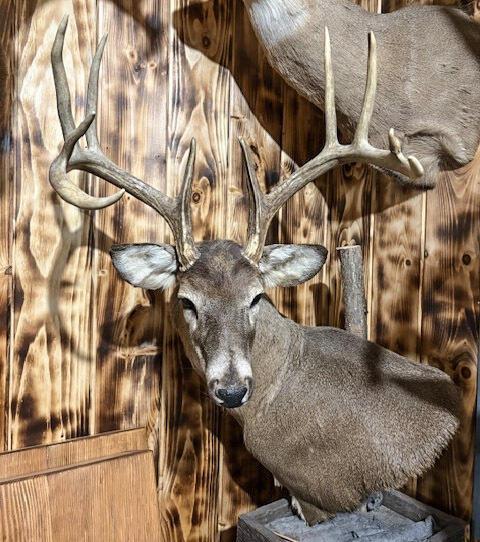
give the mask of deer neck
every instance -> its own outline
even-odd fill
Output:
[[[241,425],[251,416],[260,416],[273,403],[276,396],[281,390],[284,385],[290,369],[301,359],[303,351],[304,335],[303,328],[291,320],[281,315],[269,300],[265,299],[261,302],[259,316],[257,322],[255,338],[251,353],[251,362],[254,385],[254,393],[248,402],[241,408],[231,412]]]

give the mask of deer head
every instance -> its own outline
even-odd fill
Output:
[[[192,140],[180,193],[176,198],[171,198],[121,169],[103,154],[97,138],[95,120],[99,68],[105,44],[103,37],[93,60],[88,84],[85,119],[76,127],[71,112],[70,97],[62,55],[67,22],[66,17],[59,26],[52,51],[52,61],[59,116],[64,137],[63,149],[51,165],[49,178],[53,187],[64,200],[82,209],[99,209],[115,203],[127,192],[157,211],[167,221],[174,235],[175,245],[149,244],[114,246],[111,252],[113,263],[122,278],[137,287],[154,290],[175,286],[172,301],[172,314],[188,355],[194,368],[205,378],[212,400],[231,409],[247,403],[253,389],[250,349],[255,334],[259,303],[267,287],[295,286],[313,277],[325,263],[327,252],[324,247],[304,245],[275,245],[265,247],[265,239],[270,222],[279,209],[298,191],[324,173],[343,163],[359,161],[396,171],[405,176],[416,179],[424,173],[416,157],[403,155],[399,141],[391,129],[388,137],[390,149],[384,150],[371,146],[368,140],[368,129],[374,105],[377,78],[375,37],[370,33],[366,86],[361,114],[352,143],[344,146],[338,143],[334,83],[329,34],[325,31],[325,74],[326,141],[322,152],[265,195],[261,191],[247,142],[240,140],[248,173],[251,202],[248,224],[247,244],[243,247],[231,241],[212,241],[196,244],[193,236],[190,203],[195,157],[195,141]],[[121,188],[114,196],[101,198],[92,197],[71,183],[66,173],[75,169],[84,170]],[[82,149],[78,142],[85,134],[87,147]]]

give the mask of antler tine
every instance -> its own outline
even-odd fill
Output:
[[[97,104],[99,71],[106,40],[106,35],[100,42],[94,57],[90,71],[87,94],[85,119],[76,128],[71,107],[71,100],[65,68],[63,62],[63,49],[68,17],[64,17],[59,26],[52,49],[51,59],[57,98],[57,106],[64,139],[63,148],[51,165],[49,175],[50,183],[62,199],[80,208],[94,210],[103,208],[115,203],[127,192],[155,210],[164,217],[174,234],[181,269],[185,269],[192,265],[199,255],[194,243],[189,202],[191,195],[191,186],[195,155],[195,142],[192,141],[181,193],[175,198],[171,198],[122,169],[104,155],[100,148],[96,131],[95,112]],[[119,192],[107,197],[93,197],[86,193],[68,179],[68,172],[75,169],[82,170],[101,178],[120,188]],[[78,144],[79,139],[85,134],[88,148],[81,148]]]
[[[51,52],[51,61],[57,98],[57,107],[62,130],[65,139],[75,128],[75,124],[71,107],[71,98],[65,69],[63,61],[63,49],[66,30],[68,23],[68,15],[64,15],[57,31]]]
[[[87,90],[87,95],[85,111],[87,115],[97,110],[99,78],[99,73],[105,47],[108,35],[106,33],[100,41],[92,61]],[[89,149],[100,149],[98,138],[96,122],[96,117],[86,133],[86,140]]]
[[[293,195],[312,181],[339,165],[351,162],[369,163],[381,169],[396,172],[416,180],[424,175],[424,171],[419,161],[413,156],[406,157],[402,152],[400,140],[396,137],[393,129],[388,133],[389,150],[374,148],[368,141],[368,131],[374,108],[377,80],[377,66],[376,41],[373,33],[369,33],[369,48],[366,86],[362,111],[352,144],[343,146],[338,142],[335,103],[335,95],[329,31],[325,27],[325,105],[326,141],[323,149],[319,154],[296,171],[285,181],[279,184],[268,194],[255,197],[255,219],[249,222],[252,226],[244,253],[253,263],[258,263],[262,255],[268,228],[274,215]],[[248,153],[242,144],[247,163],[247,170],[252,170],[248,163]]]
[[[325,146],[332,146],[338,144],[337,123],[335,97],[335,86],[331,54],[331,45],[329,31],[327,27],[325,27],[325,112],[326,134],[326,139]]]
[[[192,137],[190,145],[186,168],[184,174],[181,190],[178,199],[180,222],[179,232],[175,233],[176,224],[170,224],[177,242],[177,251],[182,271],[188,269],[198,258],[200,254],[195,245],[193,234],[191,206],[192,186],[196,154],[196,140]]]
[[[262,213],[264,206],[264,197],[259,183],[254,164],[251,158],[251,151],[249,146],[243,138],[238,138],[242,149],[248,178],[248,190],[250,198],[249,214],[247,234],[248,245],[244,252],[250,257],[249,253],[256,253],[260,244],[260,235],[262,220]]]
[[[361,114],[354,137],[354,145],[358,147],[368,143],[368,135],[370,123],[372,117],[375,104],[377,81],[377,48],[376,39],[372,31],[368,33],[368,51],[367,74],[367,80],[365,89],[364,98]]]

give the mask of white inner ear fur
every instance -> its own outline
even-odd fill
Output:
[[[269,288],[278,286],[289,287],[298,285],[310,279],[317,274],[325,262],[328,253],[326,249],[319,245],[272,245],[266,247],[259,263],[259,267],[266,287]]]
[[[126,281],[134,286],[150,290],[156,290],[168,288],[174,284],[178,265],[174,248],[168,245],[140,244],[136,245],[113,246],[110,252],[113,264],[120,276]]]

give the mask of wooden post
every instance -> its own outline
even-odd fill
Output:
[[[367,313],[364,284],[363,258],[361,245],[351,245],[336,248],[341,262],[341,270],[343,293],[343,297],[345,312],[345,330],[362,338],[366,339],[368,334],[367,321],[366,317]],[[371,494],[367,499],[362,507],[363,511],[372,511],[377,509],[383,502],[383,493],[378,491]]]
[[[341,272],[343,288],[343,296],[345,311],[345,329],[350,332],[362,338],[367,338],[367,325],[366,314],[367,314],[365,297],[362,250],[358,244],[353,246],[347,246],[336,248],[341,262]]]

